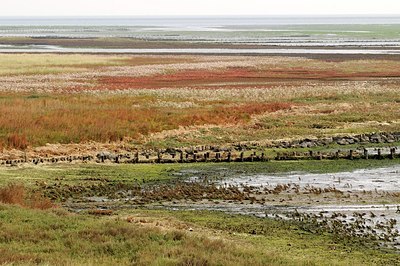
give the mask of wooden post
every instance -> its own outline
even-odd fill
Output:
[[[244,152],[241,152],[240,155],[240,161],[243,162],[244,160]]]
[[[313,156],[313,151],[311,150],[310,149],[309,154],[310,158],[313,159],[314,155]]]
[[[364,159],[368,160],[369,159],[368,152],[368,151],[365,147],[364,150]]]
[[[180,155],[180,161],[182,164],[184,160],[183,157],[183,153],[181,150]]]
[[[340,155],[340,150],[336,151],[336,155],[335,153],[336,159],[339,159]]]
[[[265,161],[265,157],[264,153],[261,153],[261,161],[264,162]]]
[[[194,162],[197,162],[197,154],[195,152],[193,156]]]
[[[231,162],[231,152],[228,152],[227,159],[228,162]]]
[[[350,150],[349,153],[349,159],[352,160],[353,160],[353,150]]]
[[[382,153],[380,147],[378,150],[378,159],[382,159]]]
[[[158,152],[157,155],[157,162],[160,163],[161,163],[162,156],[160,152]]]
[[[395,150],[396,149],[392,148],[390,150],[390,159],[394,159],[395,155]]]

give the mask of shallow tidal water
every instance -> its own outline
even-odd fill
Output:
[[[0,45],[0,53],[70,53],[93,54],[213,54],[230,55],[245,54],[252,55],[293,54],[327,54],[350,55],[400,55],[400,50],[392,49],[317,49],[313,48],[301,49],[296,48],[290,49],[279,48],[273,49],[266,49],[262,48],[258,49],[252,49],[212,48],[213,49],[207,48],[167,49],[122,49],[100,48],[67,48],[59,46],[41,45],[13,46],[15,45]]]
[[[219,184],[256,186],[273,187],[279,184],[293,184],[298,185],[301,187],[312,186],[320,188],[325,188],[334,187],[339,190],[355,192],[365,191],[398,192],[400,191],[400,165],[395,165],[397,166],[373,169],[361,169],[349,172],[329,173],[320,174],[314,173],[301,173],[273,174],[269,175],[263,174],[247,176],[243,175],[239,177],[230,178],[219,181]]]

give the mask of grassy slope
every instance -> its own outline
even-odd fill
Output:
[[[202,212],[178,212],[138,211],[122,214],[118,217],[97,218],[84,215],[74,215],[61,210],[45,211],[38,211],[0,205],[1,228],[0,233],[0,263],[76,265],[108,265],[112,264],[127,265],[135,264],[140,265],[233,265],[310,265],[394,265],[399,262],[400,257],[395,254],[372,250],[353,245],[346,246],[334,240],[330,235],[311,235],[285,223],[249,217],[229,216],[220,213]],[[193,227],[193,231],[187,230]]]

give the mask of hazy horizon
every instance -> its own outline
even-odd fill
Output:
[[[240,25],[313,25],[324,24],[328,25],[351,24],[351,25],[360,24],[364,25],[371,24],[400,24],[400,15],[328,15],[324,16],[318,15],[257,15],[253,16],[243,15],[225,15],[221,16],[211,15],[181,16],[173,16],[168,16],[16,16],[0,17],[0,26],[78,26],[157,26],[161,27],[168,26],[180,27],[193,26],[215,26],[213,27]]]
[[[372,16],[373,17],[400,17],[400,13],[386,14],[373,13],[369,14],[342,14],[336,13],[338,14],[260,14],[256,15],[242,14],[231,14],[233,15],[225,14],[217,14],[209,15],[205,14],[191,15],[167,15],[169,14],[161,15],[52,15],[7,15],[5,16],[1,15],[0,19],[7,18],[137,18],[135,17],[144,18],[190,18],[194,17],[205,18],[233,17],[243,17],[247,18],[256,17],[322,17],[363,17],[367,18]]]
[[[83,1],[77,0],[59,1],[55,2],[50,0],[14,0],[3,3],[0,12],[0,16],[102,16],[195,16],[199,15],[206,16],[229,16],[234,15],[251,16],[258,15],[262,16],[269,15],[359,15],[368,15],[372,14],[381,15],[395,15],[394,10],[400,13],[400,3],[390,0],[380,0],[379,2],[372,0],[359,1],[337,0],[328,0],[324,1],[314,0],[291,0],[269,1],[247,0],[249,1],[231,0],[211,0],[195,1],[173,0],[148,0],[139,2],[127,0],[116,0],[112,1],[100,0],[87,0]]]

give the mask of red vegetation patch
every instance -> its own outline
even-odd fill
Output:
[[[0,202],[7,204],[12,204],[35,209],[47,209],[55,207],[55,206],[49,199],[45,198],[38,193],[28,193],[24,185],[20,184],[12,183],[0,189]]]
[[[215,102],[203,106],[183,108],[157,107],[149,107],[145,104],[156,100],[156,98],[141,98],[123,96],[99,98],[88,96],[77,97],[61,96],[57,98],[47,98],[44,105],[42,99],[37,99],[26,101],[19,101],[19,99],[9,100],[0,110],[3,115],[0,118],[2,129],[6,137],[0,138],[0,142],[5,143],[5,147],[11,146],[18,149],[25,149],[27,144],[25,136],[29,136],[29,144],[33,146],[40,146],[49,143],[77,143],[92,140],[100,142],[117,141],[126,137],[138,139],[151,133],[161,132],[167,130],[177,129],[181,126],[192,126],[208,124],[218,125],[244,123],[249,121],[252,115],[288,109],[292,106],[288,103],[261,103],[253,102],[249,103]],[[26,110],[30,110],[30,114],[26,115]],[[13,132],[21,132],[15,136]],[[15,106],[10,109],[6,106]]]
[[[28,143],[26,138],[25,135],[11,134],[7,139],[7,145],[9,148],[13,148],[17,149],[24,150],[28,147]]]
[[[124,89],[147,88],[154,88],[175,87],[190,86],[210,83],[239,81],[243,79],[254,78],[258,78],[258,73],[249,69],[237,68],[222,71],[220,70],[188,70],[170,74],[163,74],[151,76],[139,77],[103,77],[98,80],[98,86],[94,89]]]
[[[198,86],[207,86],[207,88],[220,84],[229,83],[260,83],[281,80],[305,80],[310,79],[314,80],[339,79],[350,79],[378,77],[393,77],[400,76],[400,72],[396,71],[386,73],[376,72],[344,73],[333,70],[318,70],[298,67],[296,68],[284,68],[264,69],[264,70],[252,68],[231,68],[223,70],[186,70],[168,74],[160,74],[151,76],[137,77],[122,76],[108,77],[102,77],[97,80],[97,85],[92,89],[99,90],[113,90],[157,88],[191,87]]]
[[[197,110],[196,112],[185,114],[187,115],[182,116],[179,125],[184,126],[196,125],[211,124],[221,125],[228,124],[235,124],[249,121],[253,115],[261,114],[267,112],[274,112],[280,110],[285,110],[289,109],[293,106],[288,103],[250,103],[252,104],[247,104],[229,107],[225,107],[215,108],[209,110],[205,109],[201,110]]]

